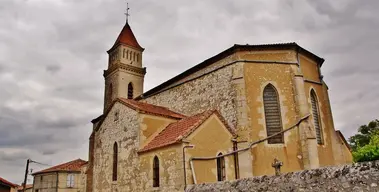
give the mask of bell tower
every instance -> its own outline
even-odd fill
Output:
[[[146,68],[142,66],[142,54],[144,50],[139,44],[136,39],[127,21],[111,49],[107,51],[109,57],[107,70],[104,70],[105,85],[104,102],[104,113],[115,99],[120,97],[125,98],[132,99],[138,96],[143,93],[143,89],[144,77],[146,73]]]

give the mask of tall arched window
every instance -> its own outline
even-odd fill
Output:
[[[113,148],[113,170],[112,179],[113,181],[117,181],[117,175],[118,159],[118,147],[117,142],[115,142]]]
[[[267,132],[267,136],[270,136],[274,134],[282,131],[282,125],[279,100],[278,94],[276,90],[273,85],[269,84],[265,87],[265,88],[263,92],[263,97],[265,116],[266,128]],[[284,143],[283,134],[280,134],[268,139],[268,143],[271,144],[280,143]]]
[[[323,136],[321,127],[320,118],[319,110],[317,97],[313,89],[311,92],[311,96],[312,114],[314,123],[314,127],[316,132],[317,143],[319,144],[323,144]]]
[[[133,87],[132,83],[129,83],[128,86],[128,93],[127,98],[129,99],[133,99]]]
[[[220,157],[218,158],[217,159],[217,181],[224,181],[225,179],[225,161],[224,157]],[[218,156],[221,156],[222,154],[223,153],[219,153]]]
[[[159,160],[157,156],[155,156],[153,162],[153,187],[159,187]]]

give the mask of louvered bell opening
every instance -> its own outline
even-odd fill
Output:
[[[316,133],[316,137],[318,145],[319,144],[323,144],[323,139],[322,132],[320,124],[320,120],[319,115],[318,106],[316,98],[313,92],[312,92],[311,96],[312,112],[314,122],[314,126]]]
[[[265,89],[263,95],[264,105],[265,115],[267,134],[269,136],[282,131],[282,126],[280,114],[280,107],[276,90],[275,89],[272,85],[268,85]],[[272,138],[268,139],[268,143],[271,144],[280,143],[284,143],[283,134],[278,134],[280,135],[277,135]]]

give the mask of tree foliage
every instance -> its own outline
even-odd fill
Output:
[[[376,119],[365,125],[360,126],[357,134],[349,138],[349,140],[352,150],[354,161],[359,162],[366,161],[379,160],[379,120],[377,119]]]

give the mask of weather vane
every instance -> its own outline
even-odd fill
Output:
[[[129,11],[130,8],[128,6],[128,2],[127,5],[126,12],[124,13],[126,16],[126,23],[128,23],[128,17],[130,16]]]

